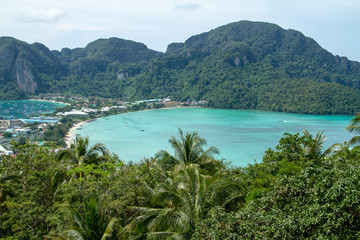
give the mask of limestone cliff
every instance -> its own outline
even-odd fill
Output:
[[[26,94],[35,94],[46,91],[48,88],[48,81],[53,79],[61,75],[62,66],[58,59],[51,53],[49,49],[42,44],[38,43],[29,44],[10,37],[0,37],[0,87],[9,95],[11,91],[17,91]]]
[[[34,94],[37,88],[37,83],[34,79],[32,68],[30,63],[23,59],[17,59],[16,64],[16,74],[17,84],[19,88],[27,93],[29,93]]]

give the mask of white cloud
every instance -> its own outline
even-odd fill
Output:
[[[175,6],[175,10],[194,10],[199,8],[201,6],[198,4],[188,3],[190,4],[180,4]]]
[[[36,22],[43,23],[56,23],[60,20],[65,17],[65,13],[60,9],[50,9],[46,10],[31,10],[25,11],[17,17],[18,20],[23,22],[38,23]]]

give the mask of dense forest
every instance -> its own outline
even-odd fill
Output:
[[[360,63],[349,60],[345,57],[334,56],[320,46],[312,39],[295,30],[285,30],[274,24],[259,22],[242,21],[226,25],[198,35],[191,37],[183,43],[170,43],[165,54],[147,48],[144,44],[116,38],[100,39],[90,43],[85,48],[55,50],[51,51],[41,43],[28,44],[10,37],[0,37],[0,100],[21,99],[40,93],[52,93],[75,94],[132,100],[159,98],[170,96],[173,100],[182,101],[189,99],[208,101],[211,108],[253,109],[318,114],[356,114],[360,109]]]
[[[356,134],[350,141],[335,144],[327,150],[321,148],[325,138],[320,131],[315,136],[306,131],[295,134],[284,133],[275,149],[267,149],[261,163],[250,164],[246,167],[233,167],[215,159],[219,149],[215,147],[207,148],[205,140],[197,132],[189,133],[179,130],[179,136],[170,136],[169,143],[173,148],[174,154],[161,150],[154,157],[144,158],[139,163],[121,162],[121,157],[110,153],[102,143],[90,146],[88,138],[76,137],[69,148],[54,152],[55,146],[41,146],[12,142],[16,157],[2,156],[0,163],[0,239],[82,239],[86,240],[107,239],[360,239],[360,165],[358,160],[360,156],[360,113],[351,122],[347,129]]]

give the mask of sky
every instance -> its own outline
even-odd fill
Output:
[[[174,42],[183,42],[194,35],[209,31],[226,24],[243,20],[257,21],[274,23],[285,29],[295,29],[312,38],[328,51],[335,55],[346,56],[351,60],[360,61],[360,0],[222,0],[81,0],[9,0],[1,2],[0,11],[0,36],[10,36],[29,43],[39,42],[44,44],[51,50],[60,50],[65,47],[69,48],[84,47],[89,43],[100,38],[116,37],[143,43],[150,49],[165,52],[168,45]]]

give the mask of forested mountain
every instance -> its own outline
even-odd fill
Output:
[[[149,62],[154,57],[161,55],[161,53],[148,49],[144,44],[116,38],[112,38],[108,39],[99,39],[90,43],[84,48],[71,49],[63,48],[60,52],[55,50],[51,52],[65,65],[69,64],[71,72],[90,72],[94,70],[91,65],[95,64],[94,68],[102,71],[106,71],[106,67],[109,65],[129,63],[140,63],[143,61]]]
[[[47,47],[39,43],[29,44],[10,37],[0,37],[0,84],[1,86],[0,99],[16,99],[25,98],[27,94],[31,94],[41,92],[46,92],[52,82],[61,79],[59,78],[67,73],[56,56],[54,56]]]
[[[1,94],[2,99],[20,98],[29,93],[55,92],[64,93],[73,93],[91,96],[112,97],[132,99],[158,98],[170,95],[174,100],[201,99],[208,100],[210,107],[257,109],[292,112],[326,114],[353,114],[359,110],[360,102],[360,62],[350,61],[345,57],[334,56],[320,46],[312,39],[295,30],[285,30],[274,24],[258,22],[240,21],[191,37],[183,43],[171,43],[164,54],[149,49],[143,44],[116,38],[100,39],[88,44],[85,48],[69,49],[65,48],[60,51],[50,51],[43,45],[36,43],[30,45],[11,38],[1,38],[0,53],[1,85],[7,86]],[[24,79],[31,79],[40,87],[24,88],[21,84],[21,75],[32,76]],[[16,50],[21,55],[26,56],[27,68],[13,62],[21,62],[21,58],[10,61],[8,56],[15,56]],[[16,84],[23,94],[8,95],[8,88],[14,91]]]

